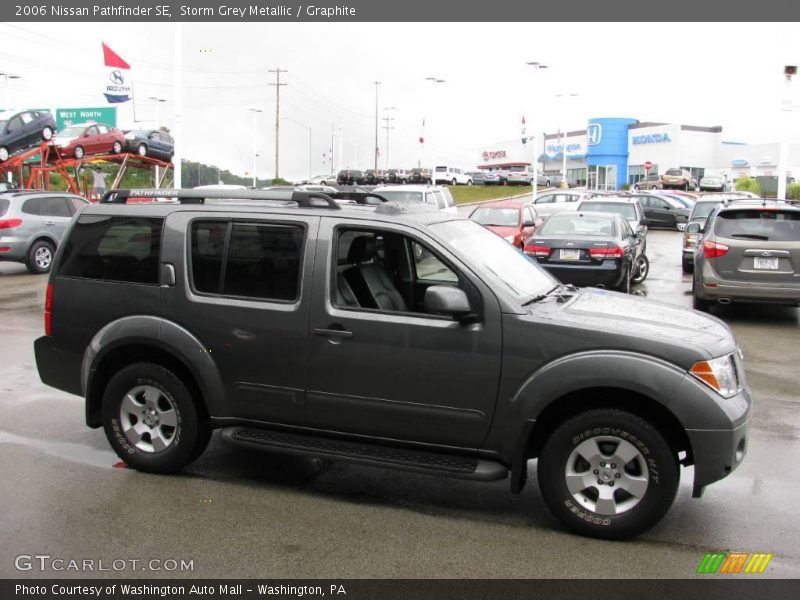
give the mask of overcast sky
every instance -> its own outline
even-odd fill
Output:
[[[253,169],[253,106],[265,110],[257,115],[258,175],[275,175],[275,93],[273,68],[287,69],[281,98],[280,175],[294,180],[309,175],[308,126],[312,131],[311,168],[313,175],[331,170],[320,160],[331,148],[331,128],[341,128],[343,154],[349,167],[371,168],[375,117],[375,81],[379,81],[379,118],[391,115],[390,167],[412,167],[421,157],[419,138],[424,117],[427,159],[475,167],[476,151],[498,141],[519,138],[523,113],[530,132],[583,129],[588,118],[613,116],[705,126],[722,125],[725,140],[751,142],[800,141],[800,75],[794,83],[794,113],[780,112],[786,88],[782,73],[784,64],[800,64],[800,41],[795,24],[542,23],[396,24],[283,23],[183,24],[183,135],[177,141],[184,157],[245,174]],[[23,76],[4,87],[0,78],[0,106],[29,107],[105,106],[101,40],[132,65],[137,125],[129,102],[120,110],[120,128],[155,126],[154,96],[168,100],[160,106],[161,125],[172,126],[174,24],[23,24],[0,24],[0,71]],[[384,166],[386,131],[379,129],[380,165]],[[544,62],[549,68],[535,73],[526,61]],[[446,80],[438,85],[424,81],[431,76]],[[578,93],[578,97],[558,98],[563,93]]]

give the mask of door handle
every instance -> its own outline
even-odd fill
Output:
[[[343,339],[349,339],[353,337],[353,333],[342,329],[331,329],[319,328],[313,330],[313,334],[325,337]]]

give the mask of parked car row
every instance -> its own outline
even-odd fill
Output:
[[[141,130],[123,131],[105,124],[92,122],[71,125],[60,131],[56,131],[55,121],[51,113],[44,111],[23,111],[0,121],[0,162],[4,162],[14,154],[35,146],[44,141],[52,140],[59,157],[81,159],[85,156],[95,154],[130,152],[143,156],[150,156],[167,162],[171,161],[174,154],[174,141],[170,134],[163,130]]]

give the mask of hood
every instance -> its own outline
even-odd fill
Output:
[[[688,369],[695,361],[721,356],[736,350],[736,341],[729,327],[720,320],[689,309],[674,306],[642,297],[586,287],[565,303],[551,301],[545,306],[539,305],[543,310],[537,314],[535,307],[530,314],[534,317],[542,317],[550,323],[569,330],[574,325],[573,335],[564,330],[560,334],[574,339],[579,349],[591,349],[593,341],[596,348],[609,348],[620,349],[657,356]]]
[[[514,236],[518,234],[520,230],[519,227],[498,226],[492,225],[487,225],[486,228],[503,238],[510,236]]]

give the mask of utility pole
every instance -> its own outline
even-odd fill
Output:
[[[270,69],[269,73],[276,73],[276,83],[269,83],[270,86],[276,86],[276,118],[275,125],[276,129],[275,150],[275,179],[279,179],[279,135],[280,113],[280,87],[288,85],[285,83],[280,83],[280,73],[287,73],[288,71],[278,68],[274,70]]]
[[[334,153],[335,139],[335,127],[332,122],[331,136],[330,157],[331,173],[329,174],[334,175],[335,173]]]
[[[390,126],[390,122],[395,119],[392,117],[383,117],[385,124],[382,128],[386,130],[386,136],[385,159],[385,169],[388,170],[389,158],[389,135],[390,130],[395,128],[392,126]]]
[[[380,83],[380,81],[375,81],[375,137],[374,135],[375,143],[373,152],[374,162],[374,169],[377,170],[378,162],[378,152],[379,154],[378,145],[378,94]]]

